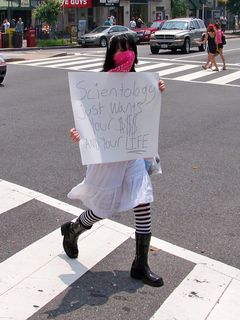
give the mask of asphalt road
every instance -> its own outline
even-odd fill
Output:
[[[240,170],[239,125],[240,121],[239,104],[239,87],[180,81],[165,79],[167,88],[164,94],[161,117],[159,148],[163,171],[163,175],[153,177],[155,201],[152,207],[152,234],[158,238],[240,269],[240,240],[239,227],[240,213],[239,186]],[[84,177],[85,168],[81,165],[78,147],[69,141],[68,130],[74,125],[71,107],[67,75],[67,70],[54,69],[19,65],[8,65],[8,72],[5,85],[0,87],[1,108],[0,113],[0,178],[40,192],[78,207],[78,202],[70,201],[66,196],[69,190]],[[127,276],[120,274],[121,268],[128,270],[133,252],[133,243],[129,241],[103,261],[98,264],[92,272],[88,273],[57,299],[48,305],[42,313],[31,316],[33,320],[57,316],[62,319],[83,319],[84,314],[89,319],[135,319],[147,319],[153,310],[159,306],[188,273],[192,266],[189,262],[158,253],[151,259],[158,261],[155,270],[162,273],[167,285],[156,295],[156,289],[146,287],[142,288],[132,283],[123,286],[120,280]],[[6,250],[0,252],[0,260],[3,261],[11,256],[14,252],[9,243],[13,241],[20,243],[15,252],[27,245],[18,234],[18,226],[21,231],[21,236],[30,243],[58,226],[67,219],[67,215],[55,213],[44,207],[38,208],[34,203],[12,215],[4,216],[2,224],[10,226],[7,239],[0,235],[0,246]],[[161,52],[157,55],[150,54],[148,45],[143,45],[139,47],[139,57],[199,64],[206,60],[206,54],[193,51],[188,55]],[[239,50],[240,39],[228,40],[225,56],[229,67],[240,71]],[[111,287],[105,297],[101,297],[102,283],[108,282],[114,268],[119,269],[119,290],[117,298]],[[114,215],[113,220],[127,226],[133,227],[133,214],[127,213]],[[97,303],[87,300],[85,288],[90,292],[93,284],[99,289]],[[69,52],[101,52],[105,49],[69,49]],[[76,297],[79,299],[75,307],[69,309],[68,302]],[[119,302],[128,299],[128,307],[120,311]],[[146,308],[142,309],[142,298],[146,303]],[[65,299],[63,304],[59,307],[61,299]],[[34,227],[28,226],[29,219]],[[164,262],[159,266],[159,258]],[[76,290],[81,285],[82,290]],[[129,299],[129,293],[134,293]]]

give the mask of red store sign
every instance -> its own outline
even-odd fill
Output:
[[[63,6],[66,8],[92,8],[92,0],[63,0]]]

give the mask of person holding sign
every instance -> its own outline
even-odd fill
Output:
[[[89,209],[85,211],[77,218],[75,222],[67,222],[61,226],[61,232],[63,236],[63,246],[66,253],[70,258],[77,258],[78,254],[78,249],[77,242],[79,235],[91,228],[94,223],[104,218],[112,216],[114,212],[121,212],[133,209],[135,217],[135,223],[136,255],[132,264],[131,271],[131,277],[142,281],[150,286],[159,287],[163,285],[163,279],[151,271],[148,264],[148,255],[151,237],[151,218],[150,203],[153,202],[153,194],[151,181],[145,166],[144,159],[106,163],[88,164],[87,169],[86,176],[82,183],[72,189],[67,196],[71,199],[80,199]],[[138,61],[136,44],[131,36],[121,35],[112,37],[106,53],[105,61],[103,67],[103,72],[135,72],[135,65]],[[74,127],[70,131],[70,137],[73,142],[79,142],[81,138],[79,133]],[[163,81],[159,80],[158,87],[161,92],[165,90],[165,85]]]

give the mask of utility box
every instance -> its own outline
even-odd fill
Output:
[[[13,47],[16,48],[22,48],[23,36],[21,32],[18,32],[14,31],[13,33],[12,44],[13,42]]]
[[[30,29],[32,30],[28,30],[27,35],[27,47],[36,47],[36,33],[34,29]]]
[[[7,33],[2,33],[2,48],[9,48],[9,34]]]
[[[13,34],[15,30],[15,28],[9,28],[6,30],[6,34],[7,32],[9,36],[9,48],[13,48]]]

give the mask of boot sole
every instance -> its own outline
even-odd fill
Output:
[[[131,277],[137,280],[140,280],[146,284],[153,287],[160,287],[164,285],[164,282],[162,278],[161,277],[158,281],[154,282],[149,281],[144,277],[132,271],[131,272]]]

